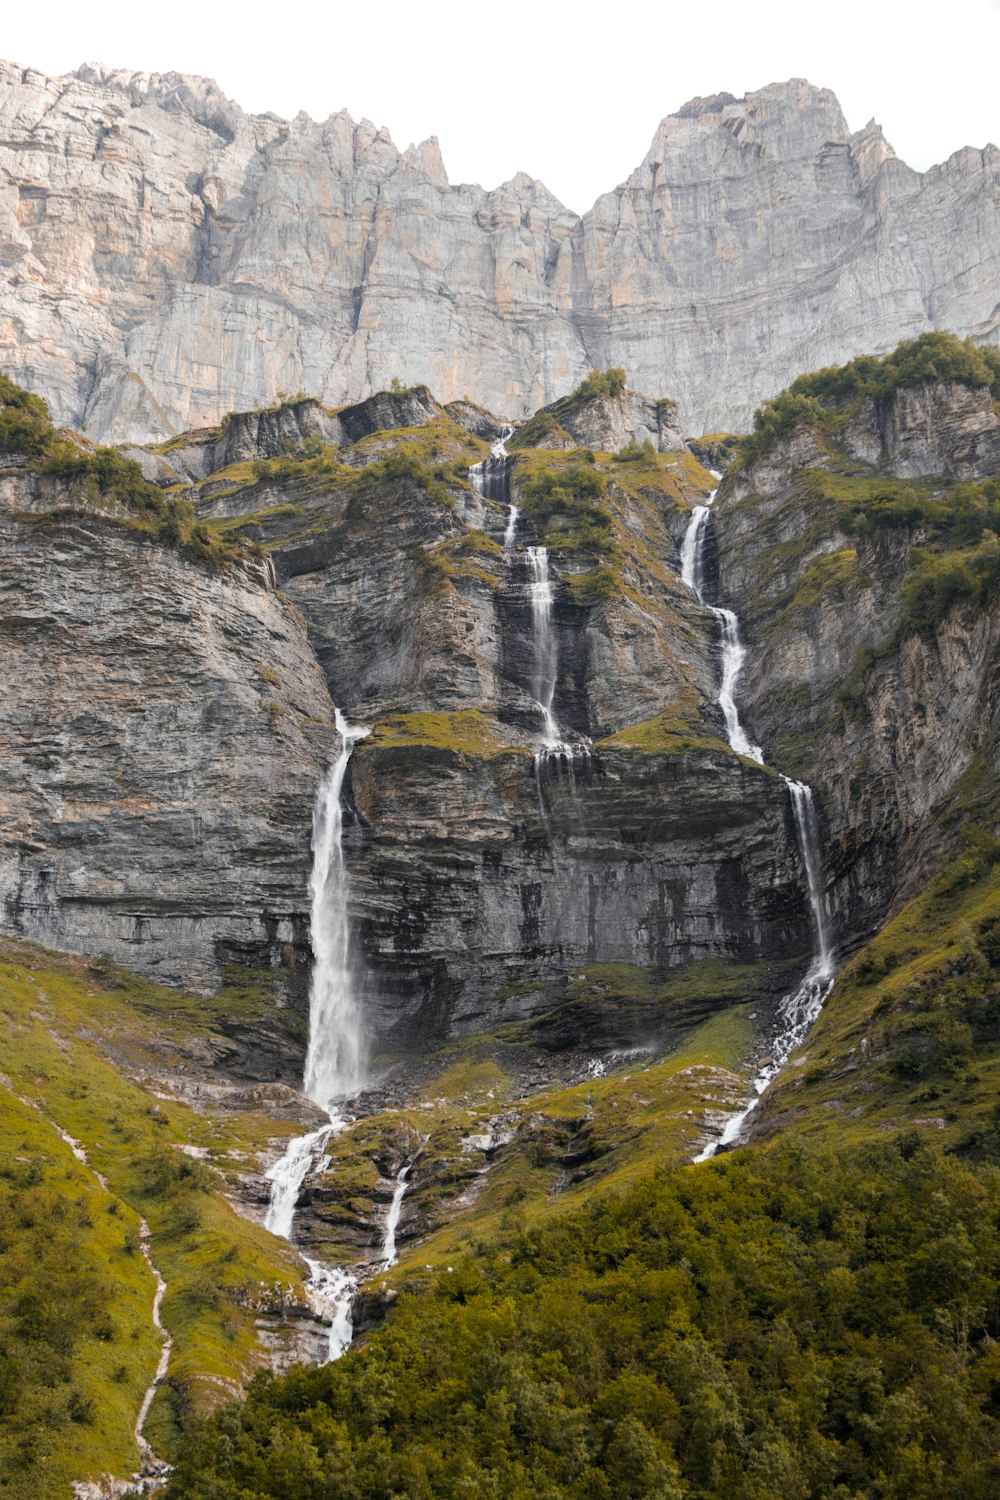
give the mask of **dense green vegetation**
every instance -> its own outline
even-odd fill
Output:
[[[210,1020],[202,997],[181,995],[135,978],[102,961],[89,965],[5,941],[0,948],[0,1020],[4,1033],[0,1112],[0,1493],[28,1500],[63,1500],[70,1480],[135,1467],[133,1428],[143,1393],[154,1372],[161,1344],[150,1319],[154,1284],[139,1249],[139,1215],[149,1222],[152,1258],[168,1284],[161,1317],[175,1339],[167,1383],[159,1387],[145,1432],[159,1452],[169,1452],[179,1418],[233,1392],[260,1360],[256,1321],[261,1312],[300,1292],[300,1266],[286,1246],[237,1214],[225,1197],[233,1175],[262,1140],[295,1131],[292,1121],[270,1121],[250,1098],[242,1109],[193,1108],[167,1096],[158,1082],[175,1046],[212,1036],[211,1019],[242,1016],[250,1023],[263,1007],[238,971]],[[82,1144],[93,1170],[77,1162],[58,1129]]]
[[[933,1129],[943,1145],[967,1157],[1000,1165],[1000,844],[996,834],[998,797],[985,757],[980,757],[960,780],[942,814],[942,823],[960,830],[960,850],[921,894],[915,897],[841,973],[835,993],[810,1035],[808,1052],[778,1079],[764,1102],[761,1118],[803,1136],[817,1135],[851,1144],[913,1120]]]
[[[101,510],[178,548],[186,556],[211,567],[220,567],[238,555],[234,541],[223,538],[196,521],[190,503],[145,480],[140,465],[111,447],[91,447],[80,440],[70,440],[53,427],[45,401],[21,389],[7,377],[0,374],[0,453],[23,456],[37,474],[64,481],[72,503]]]
[[[612,516],[605,502],[606,476],[594,463],[593,455],[579,449],[566,463],[519,475],[518,494],[525,518],[541,542],[556,548],[580,550],[596,558],[613,556],[614,550]]]
[[[388,1323],[338,1365],[257,1381],[245,1405],[221,1412],[187,1437],[169,1494],[183,1500],[383,1500],[387,1495],[432,1500],[463,1496],[676,1500],[822,1500],[939,1500],[944,1494],[986,1500],[1000,1485],[998,1445],[1000,1243],[996,1234],[998,1179],[993,1171],[973,1172],[910,1133],[853,1155],[792,1147],[739,1154],[702,1168],[669,1171],[519,1236],[503,1238],[435,1276],[424,1293],[403,1293]]]
[[[863,541],[887,530],[902,532],[910,544],[907,575],[901,586],[898,622],[884,649],[894,649],[899,640],[912,632],[933,633],[951,606],[962,601],[981,607],[993,597],[1000,582],[1000,481],[996,477],[980,482],[966,482],[931,488],[925,481],[903,480],[877,474],[849,474],[834,468],[806,470],[797,480],[798,496],[810,510],[820,506],[830,515],[830,524]],[[798,610],[810,606],[832,581],[844,582],[857,558],[852,549],[817,560],[796,587],[792,601]]]
[[[899,388],[933,380],[956,381],[976,387],[989,387],[995,400],[1000,400],[1000,352],[942,332],[932,332],[901,343],[894,352],[882,359],[865,355],[841,367],[832,367],[798,377],[785,391],[755,412],[753,432],[743,446],[739,461],[744,466],[763,456],[776,441],[804,422],[834,429],[850,406],[865,398],[886,402]]]
[[[106,1192],[59,1138],[45,1117],[8,1093],[0,1094],[0,1326],[0,1494],[22,1500],[68,1491],[70,1479],[108,1467],[131,1468],[138,1459],[131,1429],[160,1348],[151,1320],[153,1281],[139,1250],[138,1216],[113,1194]]]

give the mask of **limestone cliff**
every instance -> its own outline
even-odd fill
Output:
[[[8,459],[0,499],[0,640],[0,920],[4,931],[72,952],[109,955],[125,966],[169,982],[213,990],[226,963],[251,963],[307,972],[308,936],[304,897],[310,862],[308,831],[316,779],[337,744],[331,701],[299,615],[275,590],[271,564],[248,557],[216,573],[149,535],[80,505],[64,480],[42,478]]]
[[[927,380],[897,389],[888,399],[830,400],[818,421],[801,420],[750,462],[727,473],[715,515],[720,597],[740,611],[752,661],[745,688],[746,716],[779,765],[818,786],[827,822],[830,895],[846,943],[857,941],[920,888],[957,836],[962,820],[955,807],[974,809],[981,783],[991,783],[998,769],[1000,612],[998,608],[997,489],[994,473],[1000,459],[1000,418],[987,388],[949,380]]]
[[[384,131],[340,113],[323,122],[248,115],[205,79],[83,68],[57,79],[0,64],[0,365],[50,399],[56,416],[99,437],[140,440],[206,423],[301,389],[334,405],[367,394],[392,381],[425,382],[445,401],[467,397],[514,418],[562,395],[592,366],[622,365],[638,390],[681,393],[684,431],[742,430],[753,408],[800,371],[891,347],[903,336],[942,326],[996,341],[1000,152],[964,150],[921,176],[897,160],[874,123],[852,136],[833,95],[797,79],[752,93],[694,101],[660,123],[643,164],[580,219],[523,172],[493,192],[449,184],[435,140],[400,153]]]

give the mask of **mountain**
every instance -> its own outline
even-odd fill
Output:
[[[0,365],[49,400],[56,420],[117,441],[169,435],[302,390],[335,404],[370,394],[394,379],[428,385],[445,401],[467,397],[513,419],[565,394],[593,367],[624,366],[640,391],[680,394],[685,432],[746,430],[753,409],[799,373],[867,352],[886,353],[902,338],[944,327],[987,342],[997,337],[1000,152],[964,150],[922,175],[897,160],[874,123],[851,135],[833,94],[796,79],[736,99],[726,93],[692,102],[660,123],[643,164],[580,219],[524,173],[492,192],[449,183],[434,139],[400,153],[384,131],[340,113],[323,122],[247,115],[205,79],[84,68],[57,80],[0,63]]]
[[[594,373],[512,431],[482,406],[399,385],[338,407],[296,397],[160,440],[111,448],[53,424],[41,399],[1,376],[0,961],[5,1029],[0,1086],[0,1479],[18,1500],[104,1499],[136,1468],[180,1498],[482,1493],[766,1500],[774,1494],[987,1498],[996,1488],[1000,1024],[1000,677],[1000,353],[928,333],[892,352],[802,377],[762,409],[752,435],[728,444],[683,442],[676,401],[632,390],[619,367]],[[370,1069],[331,1119],[300,1091],[318,980],[331,966],[369,1033]],[[277,1173],[310,1140],[295,1190],[295,1256],[268,1216]],[[740,1148],[694,1166],[777,1063],[783,1065],[744,1124]],[[347,1288],[359,1347],[337,1363],[280,1373],[328,1354]],[[810,987],[826,934],[836,965]],[[817,1002],[790,1036],[794,1001]]]

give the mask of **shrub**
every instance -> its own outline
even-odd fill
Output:
[[[862,356],[841,367],[830,367],[798,377],[789,388],[755,412],[753,431],[738,459],[742,467],[760,458],[778,439],[800,425],[821,423],[825,412],[863,398],[886,402],[898,389],[930,381],[957,381],[973,387],[988,387],[995,399],[1000,399],[1000,350],[979,348],[971,339],[961,340],[947,332],[929,332],[902,343],[887,357]]]
[[[83,448],[61,436],[52,425],[45,402],[17,386],[5,376],[0,376],[0,452],[23,455],[38,474],[65,482],[74,498],[88,507],[126,514],[164,541],[198,561],[216,568],[234,557],[238,543],[215,536],[206,526],[195,524],[192,506],[174,496],[169,496],[143,476],[141,466],[111,447]]]

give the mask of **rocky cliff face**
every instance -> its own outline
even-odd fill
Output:
[[[523,173],[493,192],[449,184],[434,140],[400,153],[385,133],[341,113],[322,123],[247,115],[204,79],[83,69],[55,80],[4,63],[0,67],[0,363],[51,400],[57,418],[100,436],[139,440],[209,422],[301,389],[335,406],[399,379],[426,382],[445,400],[469,397],[504,415],[520,416],[565,393],[591,366],[622,365],[639,390],[682,392],[685,431],[743,430],[754,407],[800,371],[891,347],[902,337],[937,326],[995,341],[1000,152],[965,150],[921,176],[898,161],[874,124],[851,136],[834,96],[797,79],[746,96],[697,100],[661,122],[642,166],[580,220]]]
[[[307,946],[312,790],[336,747],[330,697],[373,733],[356,748],[344,794],[353,924],[365,1009],[380,1048],[411,1053],[455,1033],[529,1022],[539,1046],[627,1045],[677,1033],[705,1013],[704,996],[664,999],[674,978],[705,962],[738,973],[742,992],[770,1003],[809,950],[809,915],[787,797],[774,774],[731,754],[721,734],[714,621],[679,580],[676,537],[712,479],[684,449],[598,458],[586,451],[522,452],[502,480],[523,511],[514,547],[503,547],[509,505],[476,489],[468,468],[489,450],[468,427],[492,425],[485,414],[446,410],[422,391],[382,395],[331,416],[307,401],[139,452],[166,493],[192,496],[204,524],[230,539],[228,559],[213,571],[122,517],[95,511],[86,491],[27,458],[9,458],[2,477],[5,613],[3,928],[54,947],[112,956],[137,970],[211,991],[227,962],[294,971]],[[547,543],[554,586],[555,715],[570,749],[541,756],[537,639],[527,545]],[[602,397],[588,421],[628,426],[638,398],[626,393],[615,415]],[[233,539],[263,543],[263,561]]]
[[[67,485],[9,463],[2,471],[0,589],[4,602],[0,626],[0,918],[4,931],[72,952],[110,955],[123,965],[172,983],[214,990],[223,964],[244,963],[308,970],[306,891],[310,860],[308,833],[316,779],[337,745],[331,702],[300,616],[275,590],[270,563],[249,558],[216,574],[145,534],[84,509],[67,510]]]
[[[827,822],[830,898],[847,944],[868,934],[885,913],[913,895],[954,840],[960,821],[947,809],[962,796],[974,807],[977,783],[996,769],[1000,620],[990,542],[1000,424],[988,390],[950,381],[924,381],[878,403],[867,399],[831,413],[827,429],[806,422],[779,440],[751,465],[726,475],[715,514],[720,594],[741,613],[752,660],[745,689],[746,716],[779,765],[818,786]]]
[[[356,748],[345,787],[345,840],[363,1005],[381,1048],[410,1053],[454,1033],[526,1025],[536,1046],[622,1046],[673,1034],[705,1010],[700,985],[678,1002],[677,977],[719,964],[766,1006],[801,968],[812,944],[804,876],[782,780],[728,749],[719,710],[719,625],[679,579],[680,539],[713,480],[686,449],[523,449],[478,488],[470,472],[497,426],[488,414],[415,392],[386,393],[336,413],[299,401],[140,451],[165,493],[191,496],[204,525],[230,539],[229,563],[214,572],[119,518],[98,514],[58,476],[13,458],[3,472],[7,661],[3,920],[7,930],[211,990],[226,961],[293,968],[306,951],[312,789],[335,748],[330,699],[373,732]],[[841,943],[860,939],[920,877],[943,834],[938,813],[960,779],[995,742],[997,614],[988,586],[993,491],[970,478],[990,464],[999,429],[987,387],[937,380],[838,407],[793,428],[728,475],[713,512],[709,570],[720,599],[739,609],[752,663],[741,688],[745,718],[773,764],[818,786],[823,810],[827,901]],[[543,754],[530,546],[546,546],[552,581],[553,715],[566,746]],[[578,431],[633,433],[643,399],[629,392],[579,401]],[[913,587],[936,557],[967,570],[927,629],[912,619]],[[930,464],[967,477],[900,477]],[[952,556],[952,512],[963,518],[959,562]],[[512,502],[520,509],[513,545],[505,541]]]
[[[774,775],[733,756],[721,736],[714,623],[679,580],[676,535],[712,479],[682,448],[621,463],[556,452],[518,454],[506,482],[523,515],[514,548],[501,547],[509,516],[505,500],[476,492],[466,466],[487,451],[452,414],[438,408],[430,423],[366,435],[338,449],[336,466],[319,458],[258,463],[252,479],[227,486],[225,470],[200,484],[200,512],[227,518],[268,545],[283,589],[303,613],[335,699],[374,731],[354,752],[347,786],[349,859],[364,1006],[382,1045],[409,1050],[445,1033],[539,1018],[537,1040],[565,1041],[570,993],[610,966],[618,973],[616,1002],[578,1007],[574,1041],[623,1045],[670,1031],[691,1014],[659,1003],[657,985],[700,960],[759,965],[747,988],[770,1000],[810,945],[801,871],[786,796]],[[553,711],[575,747],[571,755],[538,760],[540,730],[527,543],[550,542],[558,671]],[[583,426],[631,430],[640,398],[624,392],[613,415],[605,397],[577,415]],[[622,1002],[640,974],[655,976],[643,1003]],[[554,515],[538,502],[554,485],[559,494]],[[590,529],[603,513],[610,531],[596,541]],[[580,499],[580,484],[600,493],[600,502]]]

